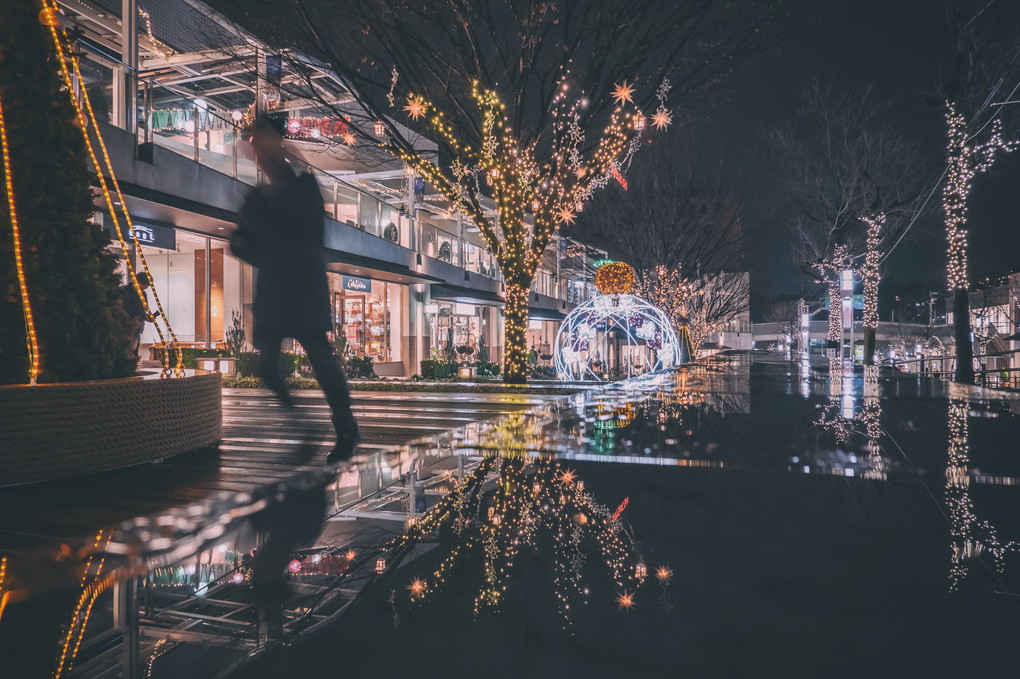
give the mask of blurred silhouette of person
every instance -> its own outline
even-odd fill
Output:
[[[261,118],[254,125],[252,141],[257,163],[271,183],[256,187],[247,196],[241,209],[238,227],[231,236],[231,253],[257,268],[253,313],[254,317],[253,344],[259,353],[258,372],[266,386],[273,391],[289,409],[295,406],[279,370],[279,361],[282,339],[290,337],[302,345],[331,409],[337,441],[327,459],[330,464],[350,459],[360,438],[360,431],[351,409],[350,390],[342,369],[330,346],[326,333],[332,329],[323,240],[324,222],[324,204],[316,179],[309,173],[297,175],[286,160],[282,140],[282,120]]]

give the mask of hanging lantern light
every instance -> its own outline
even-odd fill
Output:
[[[646,120],[644,116],[639,111],[634,118],[633,126],[635,130],[640,131],[644,129],[646,124]]]
[[[533,490],[536,495],[538,495],[541,491],[542,486],[541,483],[536,481],[533,485]]]
[[[640,580],[644,580],[647,575],[647,566],[643,563],[638,563],[635,568],[635,573],[636,577]]]
[[[375,572],[381,574],[385,572],[386,568],[386,560],[384,556],[379,556],[376,561],[375,566]]]
[[[385,124],[381,121],[376,121],[374,124],[374,132],[375,136],[380,137],[384,136],[385,132]]]
[[[583,203],[580,201],[578,201],[575,206],[575,212],[582,212],[583,210]]]
[[[537,211],[540,207],[540,202],[536,199],[531,202],[531,207],[533,211]]]

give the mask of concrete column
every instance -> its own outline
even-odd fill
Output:
[[[113,94],[113,112],[115,125],[133,134],[137,133],[137,80],[138,58],[137,8],[136,0],[122,0],[121,24],[122,66],[114,67]]]
[[[120,582],[115,582],[113,590],[113,603],[114,627],[123,633],[121,644],[122,648],[121,664],[122,670],[121,676],[127,679],[138,679],[141,675],[141,669],[139,661],[139,629],[138,625],[137,578],[132,577]]]
[[[205,289],[204,293],[205,303],[205,327],[206,331],[205,344],[206,348],[211,348],[212,335],[211,324],[212,313],[211,296],[212,287],[211,280],[212,269],[211,264],[211,238],[205,238]]]

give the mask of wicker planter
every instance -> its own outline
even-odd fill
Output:
[[[16,485],[108,470],[166,458],[217,443],[220,438],[222,414],[220,374],[190,371],[184,378],[162,379],[157,376],[88,382],[0,387],[0,486]]]

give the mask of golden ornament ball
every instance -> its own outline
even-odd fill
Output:
[[[595,282],[598,289],[603,295],[628,294],[633,290],[636,280],[633,268],[628,264],[621,262],[613,262],[602,266],[596,271]]]

